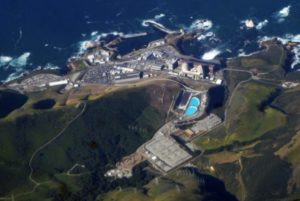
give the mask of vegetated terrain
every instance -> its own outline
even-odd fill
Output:
[[[274,45],[268,49],[252,56],[243,58],[237,66],[232,65],[227,67],[235,69],[249,70],[254,74],[264,79],[251,80],[251,73],[232,71],[226,71],[226,78],[228,97],[233,96],[227,110],[225,121],[221,126],[195,141],[195,144],[200,146],[206,150],[204,156],[192,162],[204,175],[208,175],[224,184],[225,195],[216,190],[213,195],[217,197],[209,197],[209,191],[200,191],[204,187],[200,185],[195,189],[193,188],[198,184],[188,185],[193,183],[195,174],[180,174],[180,179],[173,174],[169,174],[162,179],[155,179],[141,189],[133,188],[123,188],[108,193],[98,200],[207,200],[218,200],[219,195],[223,195],[222,200],[231,200],[236,198],[240,200],[296,200],[300,198],[299,169],[300,159],[296,153],[300,148],[297,138],[300,122],[300,117],[297,113],[298,90],[282,90],[279,83],[286,78],[282,69],[285,62],[285,52],[282,46]],[[198,175],[198,179],[203,182],[203,177]]]
[[[236,201],[236,199],[233,195],[226,191],[224,184],[219,180],[211,176],[199,173],[197,169],[193,168],[183,168],[172,173],[167,176],[154,179],[142,188],[133,188],[119,189],[108,193],[103,196],[99,196],[97,200],[100,201],[109,201],[113,200],[124,201],[161,201],[165,200],[172,201],[201,201],[207,200],[222,201],[220,200]]]
[[[37,112],[31,115],[20,116],[13,120],[2,120],[0,123],[0,162],[1,160],[0,167],[1,171],[0,178],[0,187],[1,185],[0,193],[2,197],[15,190],[18,191],[21,187],[25,190],[30,190],[32,186],[28,179],[29,171],[28,162],[33,152],[39,147],[55,136],[78,111],[72,108],[64,108],[66,109],[56,110],[50,112],[46,111],[42,113]]]
[[[224,133],[217,138],[211,138],[211,135],[207,135],[198,142],[200,146],[209,149],[217,148],[217,147],[226,145],[231,144],[235,142],[242,142],[251,141],[274,129],[278,128],[286,124],[286,118],[285,114],[278,110],[268,106],[262,107],[261,104],[270,97],[275,90],[275,87],[259,83],[254,81],[246,83],[238,88],[230,104],[227,108],[228,112],[227,113],[226,121],[224,124]]]
[[[232,193],[240,200],[254,201],[267,200],[300,200],[300,155],[298,154],[300,149],[299,137],[300,125],[300,118],[299,107],[296,103],[300,101],[300,87],[296,87],[291,89],[285,89],[281,88],[280,82],[286,80],[290,80],[291,75],[278,74],[281,70],[275,66],[285,64],[280,60],[270,65],[270,58],[278,57],[278,46],[273,46],[274,50],[269,49],[263,52],[248,57],[238,58],[238,62],[232,60],[229,67],[237,69],[251,69],[260,72],[270,72],[261,76],[263,79],[247,81],[239,85],[238,82],[249,79],[245,78],[235,82],[237,75],[243,72],[234,72],[226,73],[226,80],[229,85],[230,95],[234,94],[231,100],[231,104],[227,108],[227,118],[223,125],[204,136],[199,138],[195,143],[200,146],[206,149],[205,155],[193,163],[205,172],[216,177],[224,182],[227,190]],[[258,60],[263,60],[262,64]],[[276,80],[280,77],[281,80]],[[241,62],[241,60],[248,60]]]
[[[204,155],[191,162],[193,167],[181,169],[163,176],[155,177],[145,171],[146,163],[135,168],[133,178],[113,181],[103,177],[104,172],[115,164],[122,157],[132,152],[145,141],[151,138],[153,134],[164,122],[172,99],[178,93],[178,87],[159,83],[150,86],[115,93],[94,101],[87,101],[86,111],[68,127],[61,137],[39,152],[32,161],[33,172],[31,178],[40,184],[33,189],[34,183],[29,181],[30,171],[28,161],[36,149],[59,133],[83,109],[82,105],[78,107],[57,106],[52,109],[43,111],[28,109],[35,102],[30,99],[20,110],[16,110],[0,122],[0,186],[5,186],[0,189],[1,196],[7,196],[9,200],[13,193],[15,200],[65,200],[134,201],[229,200],[259,201],[264,200],[300,200],[300,143],[299,139],[300,125],[300,116],[298,104],[300,100],[300,87],[289,89],[281,88],[279,82],[286,80],[299,80],[289,73],[285,75],[281,70],[285,62],[283,58],[286,53],[281,45],[275,45],[262,52],[248,57],[239,58],[228,63],[228,68],[249,70],[262,79],[250,80],[251,73],[232,71],[225,71],[228,97],[224,123],[206,135],[196,139],[195,144],[205,149]]]
[[[155,132],[164,122],[171,102],[180,89],[176,84],[162,82],[145,87],[132,89],[114,93],[94,101],[86,101],[86,108],[82,105],[72,106],[61,106],[48,110],[35,110],[31,107],[25,105],[21,115],[16,114],[0,121],[0,127],[0,193],[1,197],[11,197],[12,193],[16,200],[94,200],[96,196],[119,186],[140,186],[151,178],[147,173],[141,170],[145,165],[137,167],[133,178],[114,181],[103,176],[105,172],[124,156],[133,152],[142,144],[151,138]],[[30,173],[29,162],[31,158],[32,172],[31,177],[38,185],[30,181]],[[34,152],[51,139],[55,139],[34,154]],[[29,103],[36,102],[30,100],[31,95],[29,94]],[[63,133],[59,137],[55,138],[59,133]]]
[[[228,67],[233,68],[246,70],[250,70],[256,73],[262,73],[273,72],[278,69],[283,68],[287,58],[287,53],[282,45],[274,44],[272,44],[262,51],[254,54],[253,55],[244,57],[240,57],[233,59],[228,62]]]
[[[228,135],[226,138],[226,143],[231,143],[235,141],[249,141],[254,139],[260,136],[269,131],[274,129],[285,125],[286,121],[285,115],[281,112],[273,108],[268,106],[264,107],[261,104],[270,97],[275,90],[275,88],[262,84],[253,82],[249,82],[240,87],[239,88],[232,101],[230,106],[228,106],[228,122],[226,122],[226,131]]]

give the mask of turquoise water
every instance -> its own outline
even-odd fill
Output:
[[[195,114],[198,110],[198,108],[194,106],[189,106],[186,111],[185,114],[187,116],[191,116]]]
[[[199,98],[195,97],[192,97],[190,102],[189,106],[193,106],[198,107],[200,104],[201,103]]]
[[[200,99],[196,97],[192,97],[190,101],[189,105],[186,111],[185,112],[185,116],[191,116],[195,114],[198,110],[198,106],[199,107],[201,103]]]

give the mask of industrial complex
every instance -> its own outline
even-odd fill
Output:
[[[220,64],[218,60],[208,61],[202,60],[180,54],[178,50],[171,45],[167,43],[163,39],[149,43],[147,47],[134,51],[122,56],[118,55],[112,50],[107,47],[99,46],[95,47],[88,43],[89,50],[78,57],[69,59],[68,67],[72,69],[72,73],[62,76],[46,73],[37,74],[22,78],[21,81],[9,83],[8,86],[23,91],[41,91],[51,87],[64,86],[68,85],[68,90],[73,87],[84,86],[92,84],[111,85],[135,82],[147,79],[160,78],[169,79],[203,81],[213,84],[221,84],[223,78],[222,71],[218,71],[217,68]]]
[[[165,172],[167,172],[183,163],[192,158],[192,155],[188,153],[188,151],[181,147],[175,140],[176,139],[166,136],[164,133],[158,132],[152,140],[148,142],[145,146],[145,150],[144,155],[146,159],[150,162],[157,168]]]
[[[144,161],[148,161],[152,167],[163,174],[167,173],[185,164],[201,154],[201,150],[195,150],[191,144],[191,140],[198,136],[203,135],[223,122],[216,114],[208,114],[206,111],[209,99],[207,91],[210,87],[223,84],[223,71],[219,70],[221,63],[219,60],[212,60],[208,61],[181,54],[176,48],[174,43],[170,42],[170,37],[175,39],[185,36],[183,32],[173,32],[165,28],[154,24],[150,20],[149,24],[166,32],[169,36],[168,41],[166,38],[150,42],[148,45],[140,49],[121,56],[114,46],[121,40],[117,38],[105,44],[99,42],[91,41],[85,43],[86,51],[80,55],[69,59],[68,66],[72,71],[65,75],[59,75],[51,73],[37,73],[20,79],[7,84],[7,87],[23,92],[32,92],[50,89],[56,90],[60,93],[72,94],[79,90],[92,86],[100,90],[104,90],[109,87],[127,86],[148,80],[156,81],[161,80],[174,82],[181,86],[181,90],[177,96],[173,98],[169,111],[172,117],[154,134],[152,139],[139,147],[135,152],[116,163],[114,168],[107,171],[105,176],[109,177],[118,178],[128,177],[132,176],[132,170],[135,166]],[[210,86],[201,89],[202,85]]]
[[[106,176],[118,178],[128,177],[132,176],[132,169],[140,163],[146,160],[157,170],[163,174],[171,171],[183,165],[197,156],[203,151],[194,149],[190,142],[197,137],[205,134],[213,129],[223,122],[216,114],[206,114],[207,100],[207,93],[204,91],[199,91],[184,89],[178,95],[177,100],[169,107],[174,108],[170,111],[175,115],[175,119],[168,122],[154,134],[153,138],[144,144],[134,153],[129,156],[124,157],[121,161],[116,164],[116,167],[107,171]]]

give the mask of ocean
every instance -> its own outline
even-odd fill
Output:
[[[246,1],[240,0],[229,0],[225,1],[219,0],[142,0],[91,0],[87,1],[81,0],[66,0],[62,1],[52,0],[0,0],[0,81],[5,82],[37,69],[65,69],[66,63],[69,58],[83,51],[82,45],[85,40],[100,40],[112,35],[148,32],[150,36],[124,43],[123,48],[128,49],[138,48],[148,41],[162,36],[150,27],[143,26],[143,20],[153,20],[173,30],[183,29],[187,30],[205,28],[205,32],[200,34],[194,42],[184,45],[184,53],[208,59],[218,56],[226,58],[250,54],[258,49],[258,41],[264,39],[275,36],[279,37],[283,42],[292,39],[300,42],[300,0],[284,0],[280,1],[270,0],[263,1],[259,0]],[[291,67],[298,70],[300,61],[300,49],[295,49],[295,59]],[[252,19],[256,26],[252,29],[246,29],[243,22],[248,19]]]

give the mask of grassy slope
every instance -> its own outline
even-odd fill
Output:
[[[143,187],[143,189],[134,189],[132,188],[128,189],[116,190],[108,193],[103,196],[99,196],[98,201],[130,201],[134,200],[141,201],[183,201],[181,200],[190,201],[213,200],[215,201],[222,200],[234,201],[236,199],[229,194],[228,194],[224,188],[224,186],[217,181],[210,177],[191,172],[190,170],[179,170],[165,177],[153,180],[148,184]]]
[[[240,199],[244,198],[251,201],[258,200],[298,200],[300,197],[300,186],[299,182],[300,174],[300,164],[298,134],[295,135],[300,128],[299,107],[299,88],[286,90],[271,103],[277,108],[286,113],[285,115],[278,110],[268,107],[262,112],[257,109],[261,102],[267,99],[269,95],[275,89],[270,86],[253,82],[245,84],[243,88],[239,89],[229,111],[230,118],[228,124],[217,129],[208,134],[210,136],[200,139],[197,143],[208,149],[214,149],[214,152],[209,152],[203,157],[194,163],[204,171],[213,175],[223,180],[228,190],[233,193]],[[257,72],[274,72],[263,76],[272,79],[282,79],[282,69],[277,67],[283,64],[283,59],[271,61],[266,57],[266,53],[260,54],[245,58],[240,58],[230,63],[230,67],[234,68],[254,70]],[[231,90],[234,86],[235,80],[234,73],[228,73],[227,81]],[[224,149],[215,149],[229,143],[235,144]],[[275,49],[274,55],[279,58],[280,49]],[[233,143],[235,141],[239,141],[244,142],[249,140],[254,142],[240,143]],[[214,166],[214,172],[209,168]]]
[[[17,117],[14,121],[8,120],[4,120],[0,122],[0,161],[1,176],[0,182],[1,182],[0,186],[3,186],[0,191],[2,195],[19,186],[28,185],[27,179],[29,172],[28,161],[32,153],[40,146],[56,135],[59,131],[71,117],[75,110],[67,108],[59,111],[57,110],[50,112],[44,111],[42,115],[39,111],[30,115]]]
[[[279,107],[291,116],[293,125],[289,127],[291,133],[293,134],[289,141],[282,146],[276,151],[276,155],[277,155],[282,159],[288,162],[292,166],[293,170],[292,176],[289,181],[288,190],[291,195],[291,199],[300,198],[300,157],[299,153],[300,149],[300,122],[299,115],[300,113],[298,104],[300,100],[300,89],[299,87],[290,89],[285,90],[283,94],[276,100],[274,104]]]
[[[227,129],[228,136],[226,139],[226,144],[230,143],[234,141],[249,141],[254,139],[260,136],[269,131],[284,125],[286,120],[283,114],[277,110],[273,109],[269,107],[262,111],[258,108],[261,103],[269,97],[274,90],[274,88],[269,86],[252,82],[254,83],[248,83],[238,89],[237,95],[234,97],[228,113],[228,118],[229,120],[226,125]]]
[[[262,52],[257,53],[250,56],[244,57],[239,57],[228,62],[228,66],[231,68],[236,68],[246,70],[253,70],[259,73],[271,72],[274,71],[284,65],[287,56],[283,46],[279,45],[272,45],[272,46]]]
[[[242,146],[237,146],[227,149],[232,156],[228,159],[227,163],[219,163],[225,160],[224,153],[229,154],[226,152],[217,152],[205,156],[206,161],[203,159],[195,164],[198,166],[216,176],[224,181],[228,190],[240,198],[242,195],[246,195],[247,200],[296,200],[300,198],[300,186],[299,182],[300,174],[300,162],[299,151],[300,144],[298,138],[299,138],[300,120],[298,112],[297,102],[299,102],[299,88],[285,90],[279,97],[278,96],[272,104],[286,112],[287,122],[279,128],[272,131],[255,142],[245,150]],[[213,139],[223,145],[224,133],[225,128],[220,128],[220,130],[213,133]],[[239,156],[242,160],[242,168],[238,165],[237,161],[229,161]],[[212,172],[208,169],[209,165],[213,165],[217,172]],[[271,118],[268,123],[277,126],[276,121]],[[239,179],[240,175],[243,179],[244,191]],[[252,120],[251,124],[257,120]],[[212,146],[218,146],[217,143]],[[219,159],[216,157],[223,157]]]
[[[43,184],[37,188],[36,192],[24,196],[18,197],[18,200],[45,200],[56,197],[60,199],[73,199],[71,197],[74,192],[84,192],[76,196],[89,196],[92,188],[95,194],[97,194],[110,187],[105,185],[107,181],[103,177],[104,171],[109,167],[106,165],[113,165],[123,156],[132,152],[146,140],[151,138],[153,134],[163,123],[165,116],[165,109],[169,107],[170,99],[166,99],[177,93],[178,88],[174,86],[163,86],[167,88],[164,101],[165,104],[156,104],[157,100],[161,101],[160,96],[148,97],[149,92],[143,88],[120,92],[114,94],[99,100],[89,102],[86,112],[75,122],[66,131],[61,137],[37,155],[33,162],[34,171],[33,178],[40,182],[49,181],[51,182]],[[30,191],[33,187],[28,180],[29,173],[28,162],[29,158],[34,150],[56,135],[66,124],[69,120],[75,116],[79,111],[73,108],[59,108],[47,111],[38,112],[29,109],[29,104],[20,111],[20,114],[16,111],[7,120],[3,120],[0,124],[0,166],[1,174],[0,176],[3,188],[0,189],[1,196],[9,195],[12,191],[15,195],[17,194]],[[70,177],[65,174],[75,163],[79,163],[87,165],[78,173],[87,173],[81,177]],[[150,86],[151,90],[161,91],[161,86],[160,85]],[[36,96],[33,100],[28,100],[30,105],[35,102]]]
[[[299,154],[300,150],[300,131],[299,130],[293,137],[290,142],[280,148],[276,153],[281,158],[287,161],[293,166],[294,170],[293,179],[297,186],[300,188],[300,182],[299,184],[300,176],[300,158]]]
[[[230,106],[228,106],[228,112],[227,121],[225,127],[221,127],[217,131],[213,131],[204,137],[200,138],[196,143],[206,149],[214,149],[224,145],[230,144],[236,141],[241,142],[250,141],[255,139],[272,130],[282,126],[286,124],[286,118],[284,114],[277,110],[269,107],[265,108],[263,112],[259,110],[259,106],[263,101],[267,100],[275,89],[273,86],[259,83],[251,81],[240,86],[235,93]],[[271,45],[270,47],[263,51],[247,57],[240,57],[227,61],[228,68],[254,71],[258,73],[267,73],[272,72],[270,75],[281,68],[284,64],[286,59],[286,52],[282,45]],[[238,83],[249,78],[249,74],[244,72],[227,71],[225,75],[227,85],[230,95],[234,90]]]
[[[199,139],[196,143],[197,144],[207,149],[213,149],[221,146],[230,144],[236,141],[242,142],[249,141],[253,140],[272,130],[282,126],[286,124],[286,118],[284,114],[279,111],[272,108],[268,107],[263,111],[259,111],[259,106],[261,102],[267,99],[274,90],[274,87],[269,86],[261,84],[255,82],[251,82],[246,84],[239,88],[234,97],[231,105],[228,109],[228,120],[225,126],[225,131],[215,132]]]
[[[288,89],[283,92],[277,99],[274,104],[278,107],[283,109],[286,113],[291,114],[300,114],[300,108],[298,104],[299,104],[300,96],[300,87],[295,87],[297,88]]]

